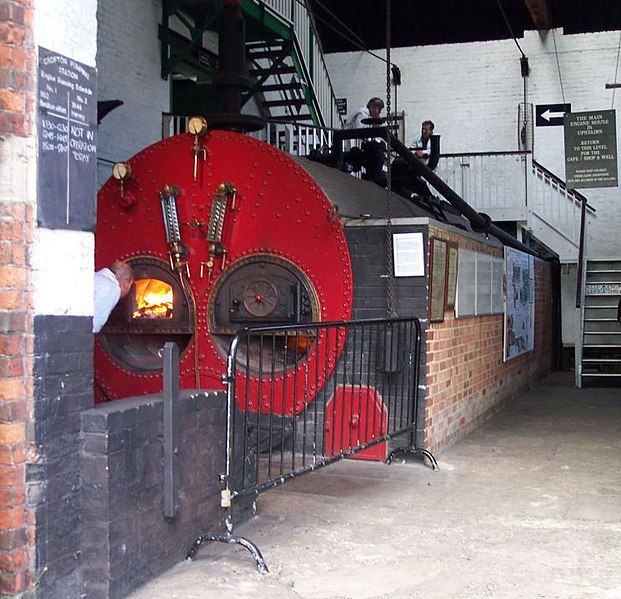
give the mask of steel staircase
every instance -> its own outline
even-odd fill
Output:
[[[246,23],[246,31],[248,64],[253,86],[242,100],[245,105],[252,97],[256,100],[265,117],[271,120],[312,124],[316,126],[341,128],[341,123],[334,94],[310,13],[302,3],[279,0],[240,0]],[[223,0],[162,0],[162,22],[160,29],[162,77],[187,77],[207,87],[217,70],[218,58],[203,45],[204,34],[217,32]],[[195,114],[204,114],[204,106],[197,97]],[[179,22],[187,29],[187,36],[179,33]]]
[[[319,118],[312,114],[310,109],[313,105],[312,97],[309,98],[308,87],[293,63],[292,54],[290,44],[284,41],[274,42],[258,41],[247,44],[248,58],[251,65],[250,74],[257,82],[254,87],[261,93],[260,103],[265,114],[271,115],[270,119],[292,122],[315,122]]]
[[[591,260],[587,261],[583,330],[582,359],[582,385],[597,384],[611,386],[621,385],[621,326],[617,320],[617,307],[621,294],[621,260]]]

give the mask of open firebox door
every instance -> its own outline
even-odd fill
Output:
[[[127,260],[134,270],[135,279],[131,291],[114,309],[106,325],[101,331],[100,340],[109,356],[122,368],[135,372],[148,372],[162,370],[161,349],[166,341],[177,342],[181,353],[185,350],[194,334],[191,304],[176,275],[165,262],[153,257],[139,257]]]

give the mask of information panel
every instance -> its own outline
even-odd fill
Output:
[[[394,277],[416,277],[425,275],[425,257],[423,247],[423,233],[399,233],[393,235],[393,247]]]
[[[535,287],[534,270],[534,258],[526,253],[505,246],[505,273],[506,287],[504,325],[504,360],[507,361],[519,355],[533,350],[534,346]]]
[[[69,58],[40,47],[39,56],[37,113],[39,137],[38,198],[38,219],[40,226],[53,229],[93,230],[95,223],[96,189],[96,129],[97,125],[96,70]]]
[[[598,111],[566,114],[564,123],[565,145],[566,177],[567,186],[571,189],[605,187],[613,187],[618,186],[616,127],[615,110]]]

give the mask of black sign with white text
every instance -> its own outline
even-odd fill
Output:
[[[548,104],[544,105],[535,105],[535,122],[536,126],[559,126],[563,125],[563,118],[566,113],[571,113],[571,104]]]
[[[568,187],[574,189],[618,186],[617,146],[616,133],[616,119],[615,110],[604,110],[575,113],[566,116],[564,129],[565,137],[565,148],[566,182]]]
[[[37,111],[39,140],[38,155],[38,221],[40,226],[53,229],[94,231],[96,198],[96,139],[97,121],[96,70],[69,58],[40,47],[39,57]]]
[[[337,97],[336,102],[338,113],[340,115],[346,115],[347,113],[347,98],[338,98]]]

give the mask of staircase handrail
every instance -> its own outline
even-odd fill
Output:
[[[574,189],[568,187],[565,181],[547,168],[542,165],[533,158],[532,161],[534,167],[542,172],[567,193],[584,203],[586,210],[594,214],[596,213],[596,209],[591,205],[588,202],[587,198],[582,194]]]
[[[587,204],[586,197],[582,203],[580,230],[577,283],[576,294],[576,304],[574,324],[575,332],[574,357],[575,384],[577,388],[582,388],[582,368],[584,323],[585,311],[586,281],[587,257],[587,244],[586,225],[587,221],[586,208]]]
[[[581,308],[584,303],[584,299],[586,284],[586,259],[586,213],[587,203],[586,198],[582,202],[581,218],[579,243],[578,262],[576,298],[576,308]]]

